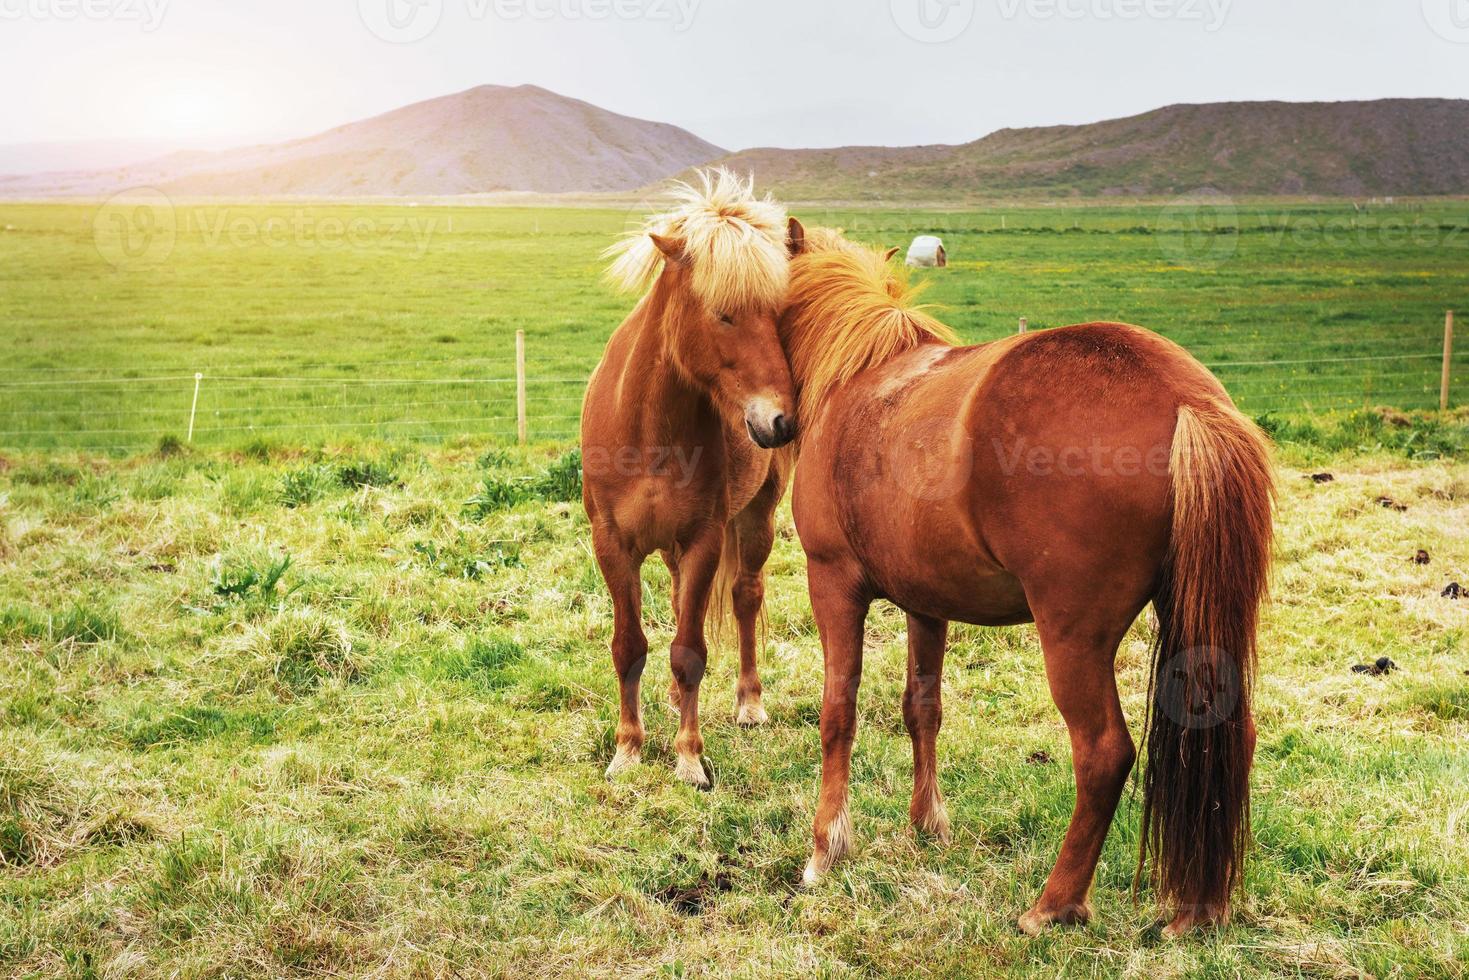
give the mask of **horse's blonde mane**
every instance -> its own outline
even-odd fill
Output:
[[[851,242],[832,229],[814,228],[806,232],[807,251],[791,262],[788,309],[781,321],[782,338],[799,392],[799,415],[809,420],[832,391],[860,372],[919,345],[932,342],[954,345],[960,343],[951,329],[927,313],[916,301],[923,287],[910,285],[906,272],[892,267],[883,253]]]
[[[848,239],[842,229],[819,226],[812,226],[805,229],[805,247],[808,252],[831,251],[860,251],[865,247]]]
[[[614,259],[606,274],[610,283],[627,292],[645,292],[662,272],[665,258],[650,235],[682,241],[684,258],[690,263],[692,289],[712,312],[779,308],[784,302],[788,284],[787,211],[770,198],[756,198],[752,179],[742,179],[721,167],[699,172],[699,186],[679,182],[669,192],[674,205],[668,211],[648,218],[641,227],[608,249],[604,256]]]

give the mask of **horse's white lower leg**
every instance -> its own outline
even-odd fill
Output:
[[[758,696],[744,700],[738,707],[736,718],[737,724],[742,727],[756,727],[768,723],[769,718]]]
[[[921,789],[920,805],[916,811],[917,815],[913,825],[921,832],[932,836],[944,843],[948,843],[950,839],[950,822],[946,807],[936,784],[931,782],[925,789]]]
[[[827,823],[824,835],[825,843],[824,847],[818,842],[803,874],[803,883],[807,886],[814,885],[829,871],[831,867],[847,853],[850,848],[852,833],[852,826],[848,802],[844,801],[835,816]]]
[[[619,744],[614,757],[606,771],[606,778],[611,779],[626,771],[639,765],[641,761],[640,751],[630,746]]]

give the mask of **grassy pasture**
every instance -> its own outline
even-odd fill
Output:
[[[562,455],[462,443],[431,449],[364,444],[310,451],[150,454],[111,461],[62,453],[7,455],[0,462],[0,909],[0,976],[816,975],[1461,976],[1469,959],[1469,650],[1465,602],[1440,596],[1449,580],[1469,580],[1469,463],[1411,461],[1408,430],[1375,421],[1395,452],[1342,453],[1321,446],[1374,440],[1370,431],[1285,432],[1284,457],[1277,597],[1264,626],[1254,857],[1234,927],[1178,945],[1158,940],[1148,899],[1129,901],[1139,807],[1126,797],[1100,864],[1094,925],[1027,941],[1012,926],[1043,884],[1073,803],[1068,742],[1047,693],[1034,628],[957,629],[947,665],[940,774],[956,830],[948,848],[914,840],[905,821],[911,764],[899,707],[904,658],[902,618],[886,607],[872,617],[853,784],[857,851],[816,890],[799,891],[819,764],[820,654],[788,513],[772,560],[765,679],[771,726],[749,733],[733,726],[733,655],[717,649],[705,687],[705,736],[717,789],[702,795],[672,778],[673,718],[663,702],[672,625],[661,564],[645,572],[653,651],[644,691],[649,739],[642,768],[613,784],[603,780],[616,714],[608,606]],[[1141,621],[1121,649],[1122,691],[1133,724],[1141,720],[1149,623]],[[1401,667],[1383,678],[1349,671],[1383,655]],[[1319,486],[1304,475],[1325,468],[1337,478]]]
[[[650,639],[645,766],[614,784],[602,780],[616,715],[608,601],[588,550],[569,444],[582,379],[629,302],[599,287],[597,253],[632,217],[614,210],[175,205],[170,237],[118,241],[95,207],[0,204],[0,800],[0,976],[699,975],[1465,976],[1469,964],[1469,601],[1440,595],[1451,581],[1469,584],[1469,418],[1357,411],[1363,404],[1436,404],[1442,310],[1469,302],[1469,212],[1461,202],[1357,214],[1350,206],[1104,207],[941,213],[796,211],[879,244],[942,232],[956,264],[928,277],[944,316],[972,340],[1092,318],[1131,319],[1182,340],[1211,364],[1281,444],[1282,487],[1276,597],[1263,626],[1254,858],[1234,927],[1178,945],[1157,938],[1147,894],[1129,901],[1139,812],[1126,797],[1101,861],[1093,926],[1025,940],[1012,927],[1048,874],[1073,802],[1068,740],[1047,694],[1034,628],[957,629],[946,669],[941,775],[956,834],[946,849],[913,839],[905,824],[911,765],[899,708],[904,658],[903,619],[884,607],[871,618],[853,781],[856,853],[815,891],[798,890],[817,778],[821,659],[788,513],[772,559],[764,679],[771,726],[747,733],[732,725],[734,663],[717,649],[705,689],[705,736],[717,790],[701,795],[672,779],[673,719],[662,698],[672,623],[661,565],[645,569]],[[518,328],[529,335],[534,448],[510,448],[509,343]],[[1148,622],[1140,621],[1120,651],[1124,706],[1141,721]],[[159,439],[183,436],[195,371],[205,372],[195,449]],[[1401,668],[1381,678],[1349,670],[1384,655]]]
[[[0,370],[0,447],[135,450],[186,432],[195,372],[204,372],[196,440],[200,446],[237,447],[261,440],[290,445],[349,435],[437,442],[450,435],[513,435],[513,337],[518,328],[527,332],[532,433],[543,440],[573,435],[582,385],[607,334],[630,306],[599,284],[600,251],[645,210],[151,204],[126,206],[0,205],[0,331],[8,353]],[[1035,329],[1092,319],[1122,319],[1151,327],[1184,343],[1217,372],[1248,411],[1318,414],[1379,403],[1418,409],[1436,404],[1444,309],[1469,303],[1469,203],[1449,202],[1357,212],[1352,205],[1205,204],[1014,209],[967,212],[794,209],[810,222],[837,225],[874,244],[905,245],[917,232],[942,232],[955,262],[949,270],[924,274],[942,316],[972,341],[1012,332],[1023,315]],[[1469,346],[1462,344],[1454,372],[1463,391]]]

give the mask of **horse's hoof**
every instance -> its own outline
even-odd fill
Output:
[[[745,728],[761,727],[769,722],[769,716],[759,701],[740,705],[737,710],[736,721],[739,726]]]
[[[1049,925],[1050,921],[1033,910],[1021,915],[1017,924],[1020,931],[1027,936],[1036,937],[1042,934]]]
[[[803,884],[808,887],[815,885],[851,848],[852,826],[849,807],[845,802],[833,819],[827,824],[824,837],[820,833],[816,834],[816,846],[802,876]]]
[[[1168,940],[1179,940],[1196,929],[1220,927],[1228,923],[1229,914],[1227,910],[1220,914],[1199,914],[1192,912],[1179,912],[1168,925],[1161,930],[1161,935]]]
[[[681,755],[677,757],[675,769],[676,778],[698,789],[707,791],[713,787],[702,760],[698,757]]]
[[[921,835],[929,837],[945,845],[949,844],[951,839],[950,822],[946,807],[935,788],[929,797],[924,800],[922,808],[910,808],[910,817],[915,830]]]
[[[606,770],[606,778],[612,780],[622,773],[639,765],[641,760],[639,751],[619,747],[613,759]]]
[[[1088,923],[1093,913],[1088,902],[1080,905],[1071,906],[1056,910],[1042,909],[1038,906],[1033,908],[1019,918],[1017,924],[1020,931],[1029,937],[1037,937],[1053,926],[1081,926]]]
[[[930,838],[940,844],[947,845],[951,842],[951,835],[950,822],[945,808],[941,805],[913,825],[919,834]]]

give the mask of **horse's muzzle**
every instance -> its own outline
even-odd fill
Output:
[[[794,420],[782,413],[757,412],[753,409],[746,411],[746,424],[748,433],[756,445],[764,449],[775,449],[786,445],[792,441],[797,433]]]

